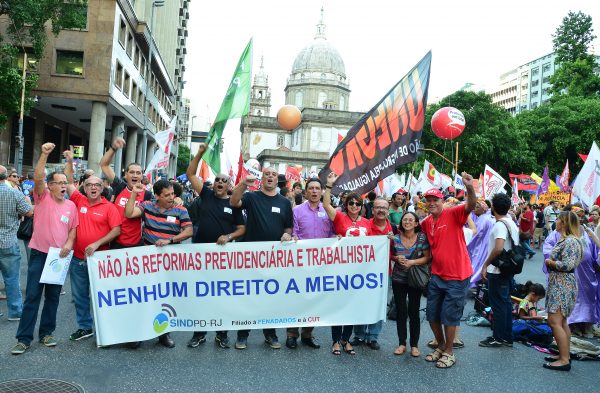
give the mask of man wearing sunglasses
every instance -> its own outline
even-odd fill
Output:
[[[215,243],[223,245],[242,237],[245,232],[245,223],[241,209],[231,206],[228,194],[231,184],[230,178],[226,175],[220,174],[215,178],[212,190],[197,176],[199,162],[207,148],[206,143],[201,143],[196,154],[187,168],[186,175],[193,188],[199,195],[192,203],[189,208],[191,217],[195,217],[193,224],[199,228],[192,239],[192,243]],[[188,343],[188,347],[195,348],[206,341],[206,332],[196,331]],[[227,336],[228,331],[217,331],[215,342],[220,348],[229,348],[229,340]]]
[[[71,201],[65,199],[67,184],[66,176],[62,173],[54,172],[45,177],[45,168],[48,157],[55,147],[54,143],[45,143],[41,148],[41,153],[35,168],[33,196],[35,203],[34,226],[32,237],[29,246],[31,250],[31,256],[29,260],[25,300],[22,314],[16,336],[18,343],[12,348],[11,353],[17,355],[24,353],[29,347],[32,341],[42,294],[46,297],[40,320],[39,333],[39,342],[46,347],[55,347],[57,343],[53,336],[56,325],[56,318],[61,289],[60,285],[39,283],[50,246],[60,249],[59,257],[66,257],[73,248],[78,224],[78,217],[75,204]]]
[[[245,192],[256,180],[255,176],[249,175],[234,188],[230,203],[234,207],[245,209],[247,214],[246,231],[244,241],[292,241],[293,214],[291,204],[289,200],[277,192],[278,172],[275,168],[269,167],[263,170],[261,187],[258,191],[250,192]],[[265,341],[273,350],[281,348],[275,329],[263,329]],[[235,345],[236,349],[245,349],[249,330],[239,330],[237,340]]]
[[[95,175],[89,175],[84,181],[82,186],[85,191],[85,196],[73,185],[73,151],[67,150],[63,154],[66,160],[65,173],[67,177],[67,192],[71,201],[77,206],[79,223],[77,234],[73,250],[74,254],[69,269],[72,293],[75,306],[78,329],[70,336],[70,340],[77,341],[93,336],[93,320],[90,309],[90,286],[86,258],[91,255],[97,250],[109,250],[109,243],[119,235],[121,230],[121,219],[116,207],[102,196],[103,188],[103,181]]]

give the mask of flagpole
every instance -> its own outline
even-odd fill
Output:
[[[417,160],[416,159],[413,163],[413,166],[411,171],[411,175],[414,179],[414,172],[415,166],[417,162]],[[409,178],[409,180],[408,191],[407,191],[410,197],[410,191],[412,183]]]

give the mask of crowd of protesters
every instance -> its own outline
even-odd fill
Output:
[[[427,344],[434,349],[424,359],[439,368],[451,368],[457,360],[453,350],[464,345],[458,336],[464,306],[470,288],[486,281],[494,321],[492,335],[479,343],[483,347],[513,347],[511,294],[514,276],[502,274],[493,263],[503,251],[520,244],[530,259],[541,249],[548,281],[545,293],[547,317],[559,350],[559,356],[548,358],[543,367],[556,370],[570,370],[569,345],[571,334],[587,337],[600,336],[597,325],[600,319],[599,286],[600,208],[595,205],[586,210],[578,204],[559,207],[554,200],[548,206],[525,203],[513,206],[510,197],[501,193],[488,200],[476,197],[472,176],[463,172],[464,191],[461,195],[447,194],[436,188],[412,195],[401,190],[386,198],[371,192],[364,197],[352,191],[332,195],[338,176],[331,172],[324,183],[315,177],[289,186],[275,168],[264,168],[258,191],[248,191],[258,179],[250,175],[234,186],[229,176],[219,173],[211,184],[195,175],[207,145],[201,144],[187,170],[187,184],[161,179],[151,184],[138,163],[129,163],[122,176],[117,176],[110,165],[116,151],[126,146],[123,138],[116,138],[99,163],[103,174],[86,171],[78,180],[74,178],[73,153],[67,150],[63,154],[66,163],[64,172],[45,173],[47,158],[56,147],[51,143],[44,143],[34,173],[23,178],[14,170],[0,166],[0,266],[6,291],[8,320],[18,321],[15,346],[10,351],[16,355],[26,352],[32,344],[40,305],[44,297],[38,331],[38,341],[47,348],[58,345],[54,335],[61,286],[39,283],[49,247],[59,248],[61,257],[74,252],[69,270],[77,328],[69,338],[75,342],[94,336],[86,260],[94,251],[150,245],[162,246],[184,242],[226,244],[233,241],[287,241],[350,236],[387,236],[390,240],[390,275],[396,313],[398,345],[392,353],[420,357],[419,341],[421,330],[419,313],[422,295],[426,293],[426,316],[435,339]],[[379,350],[378,338],[383,320],[367,325],[331,326],[331,353],[355,355],[357,345]],[[16,235],[22,222],[33,216],[33,230],[30,239],[24,239],[28,254],[25,298],[21,296],[20,279],[21,253]],[[289,328],[286,332],[285,346],[294,350],[298,343],[317,350],[321,346],[313,335],[313,327]],[[425,265],[431,274],[427,287],[415,287],[408,278],[410,269]],[[263,329],[265,343],[275,350],[281,347],[276,329]],[[207,341],[205,331],[196,331],[186,345],[194,348]],[[246,349],[249,329],[236,332],[235,349]],[[231,346],[227,331],[217,331],[215,343],[223,349]],[[171,349],[176,345],[168,332],[159,336],[159,343]],[[540,292],[539,288],[529,297],[537,301]],[[140,341],[126,344],[132,348],[140,348]]]

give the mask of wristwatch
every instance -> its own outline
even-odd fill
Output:
[[[230,240],[231,242],[232,236],[231,234],[230,234],[225,235],[227,236],[229,242]]]
[[[174,244],[174,238],[170,238],[169,241],[170,244]]]

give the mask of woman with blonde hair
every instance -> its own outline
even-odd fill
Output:
[[[548,313],[548,321],[559,350],[559,357],[546,357],[547,362],[542,367],[553,370],[566,371],[571,370],[570,357],[570,340],[571,334],[567,320],[575,305],[577,294],[577,282],[574,272],[582,260],[584,248],[581,239],[582,234],[578,217],[573,211],[562,211],[556,220],[556,232],[561,236],[550,252],[549,256],[545,261],[545,265],[549,273],[546,306]]]

